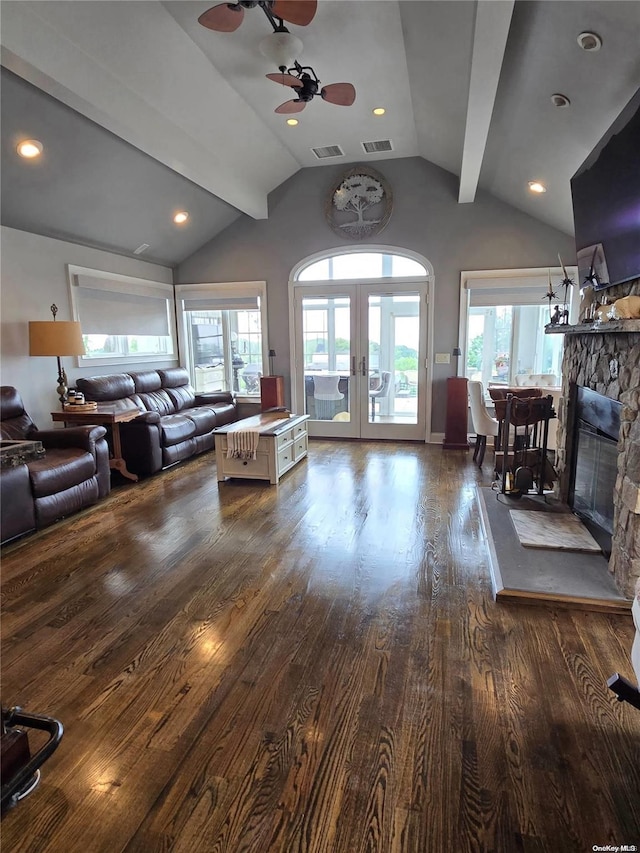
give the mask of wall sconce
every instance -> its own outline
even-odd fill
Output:
[[[57,305],[51,304],[51,310],[53,317],[53,321],[29,321],[29,355],[34,356],[53,356],[57,357],[58,373],[58,385],[56,389],[62,406],[66,400],[68,388],[68,379],[61,360],[61,356],[80,356],[85,354],[85,349],[82,337],[81,324],[75,321],[55,321],[58,310]]]

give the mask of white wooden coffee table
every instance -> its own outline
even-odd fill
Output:
[[[279,413],[263,413],[219,427],[214,430],[218,482],[228,477],[269,480],[270,484],[277,484],[281,476],[307,455],[308,444],[307,423],[310,415],[283,415]],[[227,454],[229,433],[244,430],[256,430],[260,433],[255,459],[228,458]]]

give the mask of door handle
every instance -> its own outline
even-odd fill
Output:
[[[357,371],[356,366],[356,355],[352,356],[352,363],[351,376],[355,376]]]
[[[364,378],[366,375],[366,357],[364,356],[362,357],[361,366],[361,374]]]

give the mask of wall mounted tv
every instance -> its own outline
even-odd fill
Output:
[[[593,271],[598,277],[596,286],[606,286],[640,278],[640,89],[599,144],[571,180],[579,274],[581,283]]]

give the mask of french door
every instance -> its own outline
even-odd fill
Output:
[[[296,412],[309,414],[309,435],[329,437],[425,440],[427,419],[427,282],[386,283],[361,282],[297,284],[293,288],[294,331],[292,375],[294,380],[294,404]]]

